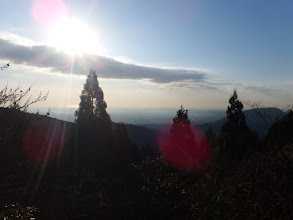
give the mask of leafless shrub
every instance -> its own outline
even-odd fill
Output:
[[[40,94],[35,98],[32,98],[32,96],[28,94],[31,90],[31,85],[28,89],[24,90],[21,89],[20,85],[19,85],[14,89],[8,88],[8,82],[5,87],[2,89],[0,89],[0,107],[15,109],[25,111],[27,110],[29,106],[35,103],[46,100],[49,93],[48,91],[44,96],[42,92],[38,93]]]
[[[7,68],[11,65],[9,64],[13,61],[10,61],[10,62],[3,66],[0,66],[0,70],[2,70]]]
[[[257,116],[261,118],[265,124],[265,125],[268,129],[275,120],[283,115],[273,110],[273,108],[279,108],[276,106],[274,106],[270,108],[267,107],[262,104],[262,101],[256,101],[252,102],[252,101],[247,100],[242,102],[249,107],[255,112]],[[263,109],[265,108],[269,108],[265,111]]]
[[[5,87],[2,89],[0,89],[0,107],[8,108],[25,111],[27,110],[29,106],[35,103],[46,100],[49,93],[48,91],[44,96],[41,91],[38,96],[35,98],[33,100],[31,94],[29,97],[29,93],[31,90],[32,85],[27,89],[26,90],[22,90],[19,84],[15,89],[8,88],[8,82]],[[3,66],[0,66],[0,70],[2,70],[9,67],[12,61]]]

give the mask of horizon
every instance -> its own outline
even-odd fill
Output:
[[[163,125],[172,124],[172,119],[176,116],[176,112],[180,109],[162,108],[150,108],[146,109],[140,108],[133,108],[129,109],[123,108],[113,108],[107,110],[113,122],[145,126],[152,129],[151,125]],[[201,125],[209,123],[213,123],[226,117],[226,109],[187,109],[188,113],[189,119],[193,125]],[[73,122],[75,118],[74,113],[77,109],[72,107],[68,108],[58,107],[60,108],[50,108],[50,117],[55,118],[66,121]],[[36,108],[32,107],[28,109],[28,113],[36,113],[39,111],[40,114],[44,115],[48,112],[49,108]],[[254,109],[243,109],[244,113],[246,111],[252,110]],[[283,112],[285,110],[279,109]],[[270,108],[276,108],[274,107],[267,107]]]
[[[143,125],[146,124],[168,124],[172,122],[173,117],[175,117],[176,113],[179,109],[165,108],[150,108],[146,109],[142,108],[133,108],[129,109],[123,108],[114,108],[110,109],[106,109],[111,118],[112,122],[121,122],[127,124]],[[225,109],[187,109],[189,112],[189,118],[192,124],[202,124],[212,122],[225,117],[226,111]],[[60,107],[58,108],[50,108],[50,116],[58,119],[73,122],[75,117],[74,112],[78,109],[71,107],[72,108]],[[37,113],[38,110],[40,114],[46,115],[49,109],[44,107],[45,108],[36,108],[32,107],[28,109],[28,113]]]

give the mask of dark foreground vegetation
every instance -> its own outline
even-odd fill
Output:
[[[113,124],[107,112],[102,91],[98,84],[95,73],[91,72],[82,92],[80,106],[76,114],[76,121],[72,124],[36,114],[29,114],[14,108],[0,107],[0,218],[17,219],[187,219],[291,219],[293,214],[293,111],[289,110],[286,115],[278,120],[271,126],[267,135],[261,139],[246,126],[242,103],[238,99],[236,91],[231,96],[227,113],[228,120],[223,126],[219,137],[210,129],[206,130],[204,139],[211,148],[203,152],[204,158],[202,163],[187,160],[186,166],[179,167],[164,155],[151,153],[146,149],[140,150],[128,137],[125,126],[121,124]],[[169,146],[177,147],[184,146],[188,149],[192,146],[196,147],[188,118],[188,111],[182,108],[176,114],[165,149]]]

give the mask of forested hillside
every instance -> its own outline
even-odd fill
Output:
[[[266,135],[261,138],[252,130],[258,124],[252,117],[253,110],[245,112],[235,89],[230,99],[226,113],[228,118],[223,121],[218,135],[211,127],[202,132],[189,121],[188,112],[183,106],[174,114],[172,126],[158,132],[137,126],[113,123],[107,112],[102,90],[99,86],[96,75],[93,70],[88,76],[82,92],[80,105],[75,114],[76,119],[74,123],[65,122],[50,117],[50,112],[46,115],[32,114],[13,108],[0,108],[0,167],[1,171],[0,182],[0,217],[12,219],[22,218],[51,219],[127,218],[134,219],[189,219],[282,218],[291,218],[293,185],[292,173],[293,155],[293,111],[282,112],[276,109],[265,109],[280,114],[271,122]]]

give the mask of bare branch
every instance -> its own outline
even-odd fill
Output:
[[[1,71],[2,70],[9,67],[11,62],[13,61],[9,60],[11,61],[9,62],[5,65],[0,67]]]
[[[26,100],[26,98],[31,90],[31,85],[28,89],[24,90],[21,89],[20,85],[16,86],[18,87],[13,90],[8,88],[8,82],[4,88],[0,90],[0,107],[16,109],[26,111],[30,105],[41,101],[45,101],[46,100],[48,95],[49,95],[49,90],[44,96],[41,91],[38,96],[32,100],[32,96],[29,96]]]
[[[27,110],[29,106],[35,103],[46,100],[49,93],[49,91],[44,95],[43,96],[41,91],[36,99],[32,99],[32,96],[30,96],[25,101],[25,98],[31,90],[31,88],[34,84],[34,83],[27,89],[23,91],[20,86],[20,83],[14,90],[12,89],[8,89],[8,81],[3,89],[0,89],[0,107],[16,109],[25,111]],[[5,65],[0,67],[1,71],[2,70],[9,67],[12,61],[11,61]]]
[[[281,115],[277,113],[271,109],[270,111],[265,111],[262,109],[267,108],[269,108],[263,105],[262,104],[262,100],[257,101],[253,102],[246,100],[247,101],[243,101],[243,103],[252,109],[256,114],[258,116],[262,119],[265,124],[265,125],[268,129],[271,125],[276,119],[277,118],[281,116]],[[277,108],[277,106],[274,106],[274,108]]]

